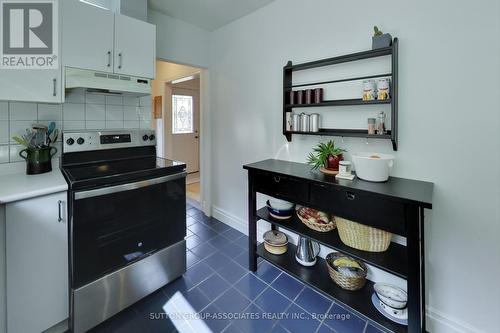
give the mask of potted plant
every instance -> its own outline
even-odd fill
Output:
[[[372,49],[375,49],[388,47],[392,45],[392,36],[388,33],[384,33],[380,30],[379,30],[377,26],[374,26],[374,34],[372,38]]]
[[[319,143],[308,156],[307,160],[308,164],[312,165],[313,169],[324,168],[331,171],[337,171],[339,167],[339,163],[343,158],[343,153],[347,151],[334,145],[336,144],[331,140],[326,143]]]
[[[35,174],[39,174],[52,171],[51,160],[58,150],[50,145],[58,139],[58,131],[55,127],[55,123],[51,121],[49,127],[41,125],[34,125],[32,129],[27,129],[23,135],[19,136],[14,136],[13,140],[19,144],[27,147],[19,152],[19,156],[27,161],[26,173],[30,175]]]

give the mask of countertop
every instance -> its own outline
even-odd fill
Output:
[[[394,177],[390,177],[388,181],[379,183],[364,181],[356,178],[352,181],[340,179],[324,174],[316,170],[311,170],[310,166],[306,164],[273,159],[270,159],[245,165],[242,168],[249,170],[255,170],[280,174],[286,176],[290,176],[338,186],[349,190],[370,192],[400,201],[416,204],[422,207],[432,209],[433,187],[433,183],[423,181]]]
[[[24,162],[0,165],[0,204],[5,204],[11,202],[22,200],[59,192],[68,190],[68,186],[64,177],[58,167],[58,163],[55,159],[53,162],[53,171],[38,175],[26,175],[25,171],[26,165]]]

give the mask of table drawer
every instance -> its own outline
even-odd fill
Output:
[[[320,184],[311,184],[310,189],[310,201],[312,205],[339,216],[364,224],[379,228],[397,234],[406,236],[405,219],[405,209],[404,204],[360,192],[355,192],[337,187]]]
[[[308,201],[309,188],[309,183],[293,178],[270,173],[259,173],[254,175],[255,178],[254,183],[256,191],[276,197],[281,197],[295,203],[304,203]]]

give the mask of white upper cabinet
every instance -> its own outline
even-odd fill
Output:
[[[156,37],[156,27],[151,24],[103,9],[83,3],[77,0],[63,0],[63,60],[65,66],[149,78],[155,78],[155,65],[156,51],[155,47]]]
[[[115,73],[125,74],[135,76],[150,78],[155,78],[155,66],[156,50],[155,46],[156,38],[156,26],[127,16],[115,14],[115,33],[114,48],[115,52],[114,63],[114,69]]]
[[[63,91],[61,69],[53,70],[48,69],[26,70],[6,70],[0,69],[0,100],[33,102],[48,103],[60,103],[64,102],[64,95]]]
[[[114,14],[110,11],[86,4],[76,0],[65,0],[60,2],[62,5],[62,29],[63,61],[65,66],[108,72],[113,72],[113,66]]]

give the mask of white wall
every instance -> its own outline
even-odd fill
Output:
[[[148,10],[148,21],[157,26],[157,40],[156,45],[157,57],[161,59],[184,64],[202,67],[208,67],[209,63],[208,48],[210,33],[184,21],[171,17],[165,15],[155,11]]]
[[[281,133],[282,91],[282,68],[287,61],[302,62],[371,48],[371,30],[374,23],[400,38],[399,151],[395,153],[397,161],[392,175],[435,182],[434,209],[426,212],[426,233],[427,301],[430,319],[428,329],[432,332],[496,332],[500,324],[500,289],[495,287],[500,278],[500,214],[499,210],[500,194],[500,141],[499,132],[500,50],[499,1],[493,0],[472,2],[460,1],[363,1],[317,0],[306,3],[299,0],[277,0],[269,5],[212,33],[210,47],[212,162],[212,199],[215,213],[246,223],[247,184],[243,164],[273,157],[304,162],[306,155],[320,138],[295,136],[289,145]],[[372,140],[367,147],[364,139],[345,139],[343,146],[351,152],[368,150],[392,152],[389,142]]]

